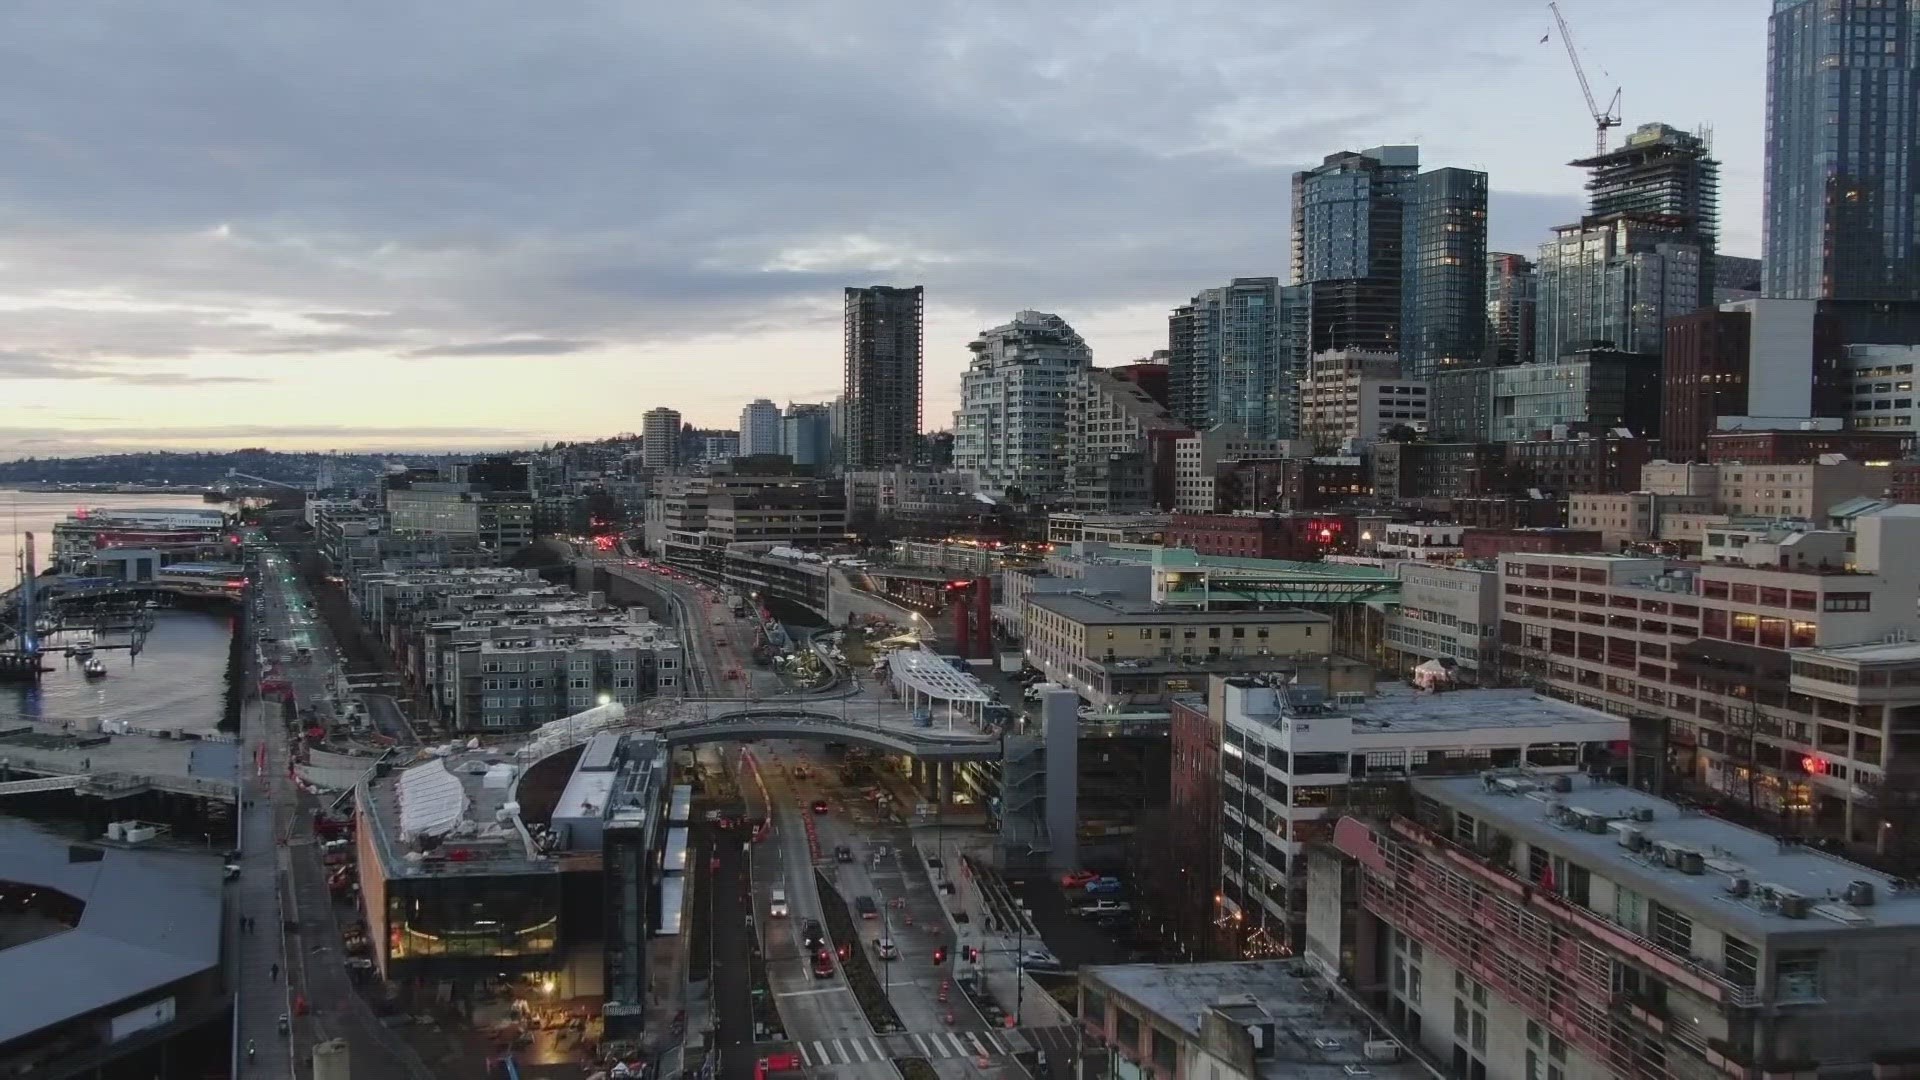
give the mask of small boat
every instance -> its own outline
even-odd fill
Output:
[[[96,657],[90,657],[82,664],[82,670],[85,677],[89,679],[104,678],[107,673],[107,668],[103,661]]]
[[[94,640],[91,634],[83,632],[77,635],[73,641],[69,644],[66,650],[69,656],[87,658],[93,654],[95,646]]]

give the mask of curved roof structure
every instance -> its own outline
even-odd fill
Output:
[[[985,704],[991,700],[986,687],[972,675],[957,670],[943,658],[927,650],[900,649],[888,655],[889,675],[897,682],[935,700]]]
[[[443,760],[435,759],[403,771],[396,782],[396,792],[400,813],[400,830],[403,837],[444,836],[451,832],[465,816],[468,804],[464,786],[458,778],[448,771]]]

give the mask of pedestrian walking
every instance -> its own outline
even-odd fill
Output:
[[[279,971],[279,964],[275,962],[270,965],[270,981],[277,982]]]

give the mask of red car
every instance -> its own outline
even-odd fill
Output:
[[[825,814],[829,812],[829,804],[825,799],[814,800],[811,806],[812,812],[816,814]]]
[[[813,958],[812,971],[814,977],[818,979],[831,978],[835,972],[832,952],[825,949],[816,950]]]
[[[1061,887],[1067,889],[1082,888],[1089,882],[1099,877],[1097,873],[1087,870],[1076,870],[1063,875],[1060,881]]]

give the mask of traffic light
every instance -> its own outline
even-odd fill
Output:
[[[934,947],[932,961],[935,966],[941,965],[946,962],[948,954],[947,947],[943,945]]]
[[[979,948],[972,946],[963,946],[963,959],[969,963],[974,963],[978,962],[979,956]]]

